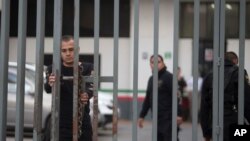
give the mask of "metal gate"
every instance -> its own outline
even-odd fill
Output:
[[[213,85],[213,113],[218,113],[213,115],[213,141],[223,141],[223,95],[218,95],[224,91],[224,74],[225,30],[225,0],[214,1],[215,6],[214,19],[214,53],[213,72],[214,76]],[[114,45],[113,76],[103,76],[99,77],[99,62],[98,58],[99,50],[99,38],[100,0],[94,0],[95,11],[94,20],[94,75],[91,80],[94,84],[94,115],[95,115],[93,127],[93,140],[97,141],[97,98],[98,82],[109,82],[113,83],[113,91],[114,105],[118,104],[117,98],[118,90],[118,60],[119,38],[119,19],[123,17],[119,17],[119,0],[114,0],[114,35],[113,40]],[[2,0],[1,27],[0,76],[0,102],[0,141],[6,141],[6,133],[7,91],[9,46],[10,0]],[[43,66],[45,18],[45,0],[38,0],[37,3],[36,54],[36,83],[35,107],[34,124],[33,141],[40,141],[42,132],[41,123],[43,77]],[[26,51],[27,7],[27,0],[19,0],[18,37],[18,68],[17,99],[16,127],[15,134],[16,140],[23,140],[24,80],[24,76]],[[200,25],[199,21],[200,1],[196,0],[194,3],[194,27],[193,50],[193,73],[194,79],[192,100],[193,98],[192,109],[192,140],[197,141],[198,113],[198,74],[199,40],[199,29]],[[133,76],[134,80],[133,87],[133,101],[132,140],[137,141],[137,121],[138,77],[138,66],[139,30],[139,8],[140,4],[139,0],[133,0],[134,19],[133,42],[134,55]],[[175,141],[177,137],[177,125],[176,121],[177,113],[177,77],[179,37],[179,18],[180,0],[174,0],[174,27],[173,70],[173,103],[172,126],[172,141]],[[157,85],[158,77],[157,68],[158,60],[157,56],[158,52],[159,26],[159,16],[160,0],[154,0],[154,35],[153,39],[154,47],[154,69],[153,73],[154,77],[153,95],[153,123],[152,140],[157,141],[157,100],[158,96]],[[53,73],[60,77],[61,67],[60,49],[62,32],[62,0],[54,0],[54,24]],[[239,53],[240,67],[239,80],[244,80],[244,64],[245,38],[246,0],[240,0],[240,45]],[[58,141],[58,132],[59,126],[58,120],[60,84],[59,77],[53,88],[52,115],[52,128],[51,130],[52,136],[51,140]],[[79,45],[79,6],[80,0],[75,0],[74,19],[74,38],[77,48]],[[243,111],[244,91],[244,86],[243,81],[239,81],[239,104],[238,123],[243,125],[244,117]],[[117,134],[117,109],[114,109],[113,116],[113,140],[119,140]],[[77,92],[78,86],[74,86],[74,99],[73,118],[76,125],[77,113]],[[78,62],[78,52],[75,52],[74,67],[77,68]],[[78,72],[74,69],[74,83],[77,84]],[[74,132],[74,138],[71,140],[77,140],[77,132]]]

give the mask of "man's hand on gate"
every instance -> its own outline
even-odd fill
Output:
[[[48,81],[49,85],[52,87],[54,85],[56,78],[56,76],[55,75],[51,73],[49,76]]]

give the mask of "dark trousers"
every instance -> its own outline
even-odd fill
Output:
[[[63,129],[60,129],[59,141],[72,141],[73,138],[72,133],[72,129],[65,128],[61,128]],[[92,141],[92,131],[87,132],[85,129],[85,133],[84,131],[78,140],[79,141]]]
[[[157,135],[157,141],[172,141],[172,132],[164,133],[158,132]],[[178,135],[180,130],[179,126],[178,128],[177,126],[177,141],[179,141]]]

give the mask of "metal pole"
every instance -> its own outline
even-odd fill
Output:
[[[45,23],[45,0],[38,0],[37,3],[37,18],[36,37],[37,40],[36,45],[36,67],[35,86],[35,97],[34,112],[34,120],[33,139],[35,141],[40,141],[43,139],[41,138],[42,132],[42,112],[43,92],[43,74],[44,54],[44,43]]]
[[[93,110],[94,108],[93,115],[93,141],[97,141],[98,140],[97,136],[98,138],[98,100],[99,78],[99,36],[100,14],[100,0],[95,0],[95,8],[94,25],[94,79],[93,100]]]
[[[214,41],[213,50],[214,54],[213,69],[213,108],[212,113],[213,111],[213,117],[212,122],[213,120],[212,136],[213,134],[212,140],[214,141],[218,141],[219,137],[219,118],[218,120],[219,114],[219,107],[218,103],[219,95],[219,70],[221,58],[219,58],[219,41],[220,41],[219,37],[220,29],[219,31],[220,15],[220,1],[215,0],[214,3],[215,3],[214,14]]]
[[[7,91],[8,87],[7,83],[8,75],[8,67],[9,49],[9,36],[10,10],[10,1],[8,0],[2,0],[2,5],[1,24],[1,29],[0,56],[0,67],[1,69],[0,74],[0,78],[2,79],[0,82],[0,125],[0,139],[1,141],[5,141],[6,139],[6,131],[7,105]]]
[[[119,44],[119,40],[118,42],[119,36],[119,10],[120,0],[114,0],[114,66],[113,64],[114,72],[114,79],[113,88],[114,90],[113,99],[115,109],[114,107],[113,112],[113,141],[117,141],[117,132],[118,120],[118,116],[117,107],[115,105],[118,105],[117,94],[118,96],[118,55],[119,49],[118,51]]]
[[[173,67],[173,85],[172,104],[173,105],[172,108],[172,141],[176,141],[177,139],[177,121],[176,123],[177,115],[177,89],[178,85],[177,80],[177,72],[178,62],[179,38],[179,3],[180,5],[179,0],[174,0],[174,42],[173,40],[174,44],[173,49],[174,50],[173,61],[174,66]]]
[[[23,140],[23,136],[24,110],[24,100],[25,86],[24,88],[25,80],[25,72],[26,52],[26,37],[27,9],[27,0],[20,0],[19,3],[19,7],[18,26],[18,50],[17,57],[18,55],[17,66],[17,89],[16,94],[17,92],[16,99],[17,97],[16,112],[16,116],[15,135],[15,140],[17,141],[21,141]]]
[[[245,49],[245,31],[246,23],[245,25],[246,17],[246,0],[240,0],[240,25],[239,30],[240,28],[239,37],[240,35],[239,44],[239,78],[238,83],[239,81],[238,88],[239,88],[238,91],[239,95],[238,102],[238,124],[244,125],[244,78],[244,67]]]
[[[192,139],[193,141],[197,141],[197,135],[198,129],[197,131],[198,123],[198,94],[199,96],[198,88],[198,84],[199,66],[199,32],[200,22],[199,24],[200,17],[199,19],[200,13],[200,0],[195,0],[194,5],[194,39],[193,62],[193,85],[192,102]]]
[[[132,132],[132,141],[137,141],[137,123],[138,107],[137,108],[138,103],[137,98],[138,100],[138,57],[139,39],[139,0],[134,0],[134,56],[133,79],[134,77],[133,84],[133,111]]]
[[[54,39],[53,58],[53,74],[56,75],[56,79],[55,83],[52,88],[52,120],[51,125],[52,123],[51,138],[52,136],[51,140],[54,141],[59,141],[59,123],[60,103],[60,86],[61,66],[61,46],[62,26],[62,13],[63,5],[62,0],[56,0],[54,3],[54,32],[53,30],[54,35]]]
[[[79,22],[80,24],[79,20],[80,14],[79,12],[80,8],[80,1],[78,0],[74,0],[74,62],[73,71],[74,75],[73,82],[73,113],[72,117],[73,121],[73,128],[72,132],[73,136],[73,141],[78,141],[78,136],[80,136],[78,130],[79,132],[78,123],[79,118],[78,115],[78,107],[79,109],[78,101],[79,85],[79,81],[78,79],[80,74],[79,73]]]
[[[154,61],[153,78],[153,120],[152,129],[155,129],[153,130],[152,131],[152,140],[155,141],[157,140],[157,136],[158,128],[157,130],[158,116],[158,58],[159,38],[159,4],[160,4],[159,0],[154,0]]]
[[[225,0],[221,0],[220,9],[220,43],[219,54],[221,61],[219,68],[219,102],[219,136],[219,140],[223,140],[224,119],[224,63],[225,45],[225,3],[226,5]]]

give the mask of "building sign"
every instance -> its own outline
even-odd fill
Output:
[[[171,59],[172,57],[172,53],[170,52],[165,52],[164,55],[165,59]]]

